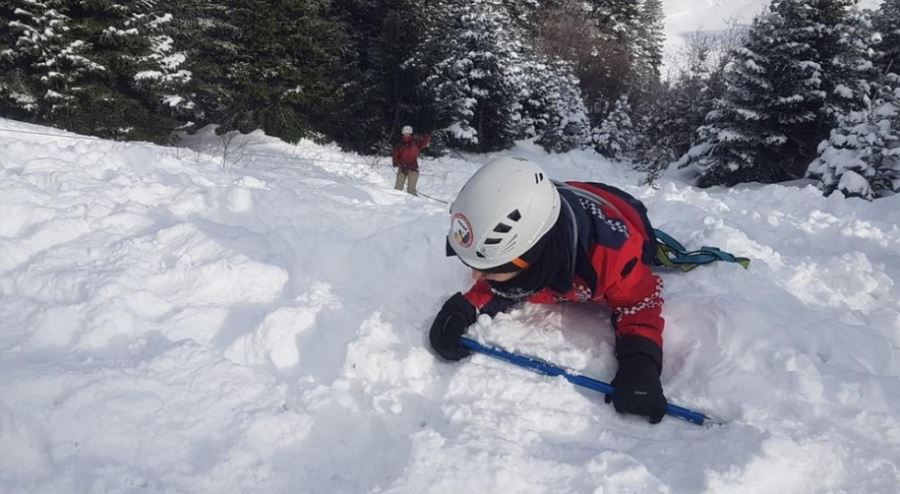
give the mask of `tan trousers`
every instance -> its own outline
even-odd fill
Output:
[[[395,185],[395,190],[402,190],[405,182],[408,180],[407,187],[407,191],[412,195],[417,196],[416,188],[419,172],[413,171],[405,172],[398,167]]]

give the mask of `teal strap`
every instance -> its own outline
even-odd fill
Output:
[[[739,264],[746,269],[749,267],[749,258],[737,257],[716,247],[704,246],[697,250],[687,251],[683,245],[666,233],[658,229],[653,229],[657,239],[657,247],[656,260],[660,265],[684,271],[688,271],[700,265],[707,264],[717,261],[733,262]]]

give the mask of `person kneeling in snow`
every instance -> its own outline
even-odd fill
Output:
[[[646,416],[652,424],[660,422],[668,406],[659,380],[662,367],[662,280],[649,270],[657,246],[644,204],[623,191],[600,183],[553,183],[539,166],[522,158],[506,157],[485,165],[464,186],[451,206],[451,225],[447,240],[447,256],[456,256],[475,272],[476,284],[465,294],[457,293],[446,301],[434,320],[429,336],[432,347],[444,359],[455,361],[468,356],[471,352],[458,341],[480,313],[493,316],[519,303],[604,302],[612,309],[616,340],[616,355],[619,366],[612,384],[616,391],[606,399],[612,402],[617,412]]]

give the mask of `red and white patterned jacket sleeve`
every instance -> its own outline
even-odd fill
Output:
[[[616,251],[600,248],[596,249],[592,258],[592,264],[597,272],[599,285],[596,294],[602,297],[613,312],[617,337],[640,336],[653,342],[662,350],[662,335],[665,323],[661,315],[663,303],[662,293],[662,280],[652,272],[650,267],[640,261],[642,238],[638,235],[632,235],[621,250]]]

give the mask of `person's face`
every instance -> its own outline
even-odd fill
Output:
[[[516,277],[521,271],[514,272],[508,273],[487,273],[472,269],[473,276],[476,280],[483,279],[487,281],[504,282],[508,281]]]

